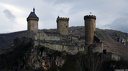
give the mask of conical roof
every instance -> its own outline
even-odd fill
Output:
[[[30,19],[35,19],[39,20],[39,19],[35,13],[35,9],[33,7],[33,12],[30,13],[27,19],[27,20]]]

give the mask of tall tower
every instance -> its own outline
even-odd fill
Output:
[[[36,33],[38,30],[38,23],[39,19],[35,13],[35,8],[33,8],[33,12],[31,12],[27,18],[28,27],[27,25],[28,32],[29,31]]]
[[[85,17],[84,15],[85,27],[85,43],[88,44],[93,44],[94,42],[94,36],[96,24],[95,19],[96,21],[96,16],[94,15],[86,15]]]
[[[57,23],[57,32],[61,34],[62,35],[68,35],[68,30],[69,22],[69,18],[65,18],[61,17],[58,16],[56,21]]]

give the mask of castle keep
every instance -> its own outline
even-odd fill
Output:
[[[68,35],[68,28],[69,24],[68,26],[69,18],[65,18],[61,17],[58,16],[56,21],[57,23],[57,32],[62,35]]]
[[[95,30],[96,24],[95,19],[96,21],[96,16],[92,15],[88,15],[84,16],[85,31],[84,36],[85,38],[84,39],[82,38],[83,36],[72,35],[69,30],[69,18],[64,17],[60,17],[58,16],[56,20],[57,26],[57,30],[52,31],[44,30],[38,30],[38,23],[39,19],[35,13],[35,9],[33,9],[33,12],[31,12],[27,19],[28,25],[28,32],[32,32],[32,34],[28,33],[30,38],[30,36],[32,36],[31,39],[32,37],[35,41],[35,46],[38,45],[42,45],[51,49],[60,51],[64,51],[72,53],[82,51],[86,49],[85,46],[95,44],[95,38],[93,37],[97,37],[95,35]],[[102,46],[97,46],[100,47]],[[102,50],[97,50],[100,51]]]
[[[94,36],[96,23],[95,20],[96,20],[96,16],[92,15],[86,15],[85,17],[84,15],[85,27],[85,43],[88,44],[93,44],[94,42]]]

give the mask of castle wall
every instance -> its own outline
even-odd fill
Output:
[[[79,47],[81,46],[70,46],[66,45],[62,44],[64,45],[60,44],[50,43],[43,42],[35,41],[35,46],[41,45],[47,48],[54,50],[61,51],[59,52],[65,51],[71,54],[75,54],[79,52],[79,51],[83,51],[86,52],[84,47],[83,46]]]
[[[55,40],[57,41],[61,39],[61,37],[54,35],[48,35],[43,32],[38,32],[37,36],[39,40],[52,40],[50,41]]]
[[[40,40],[52,40],[50,41],[55,40],[60,40],[60,37],[52,36],[42,36],[41,35]]]
[[[97,52],[102,53],[103,51],[103,43],[96,43],[95,42],[96,46],[93,50],[93,52]]]
[[[83,51],[85,49],[81,48],[77,49],[79,48],[75,46],[68,46],[56,44],[43,43],[39,44],[42,45],[50,49],[60,51],[65,51],[71,54],[75,54],[79,52],[79,51]]]

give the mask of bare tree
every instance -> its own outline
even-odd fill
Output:
[[[101,57],[100,53],[93,53],[91,49],[90,51],[90,48],[93,49],[91,48],[92,46],[87,50],[89,51],[85,54],[81,54],[77,63],[78,63],[79,71],[100,71],[101,69],[101,68],[103,61]],[[93,45],[93,47],[94,47],[94,46]]]

